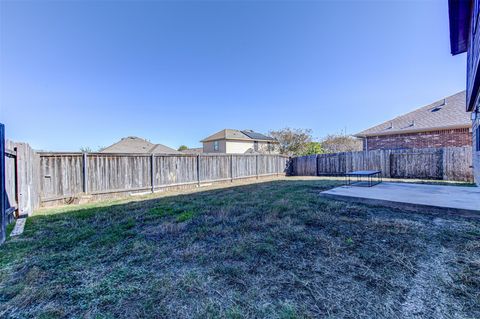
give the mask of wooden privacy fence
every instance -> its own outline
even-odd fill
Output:
[[[34,209],[39,208],[39,193],[38,195],[39,181],[38,158],[34,150],[27,143],[18,143],[7,140],[5,142],[5,183],[6,201],[8,208],[8,213],[16,212],[16,215],[30,215]],[[9,218],[14,217],[9,215]]]
[[[6,232],[6,225],[13,221],[14,217],[31,214],[33,210],[39,207],[38,180],[38,158],[33,150],[26,143],[16,143],[5,139],[4,125],[0,123],[0,173],[1,177],[0,188],[0,225],[0,243],[5,240]]]
[[[227,154],[215,155],[164,155],[142,154],[72,153],[51,153],[39,152],[40,181],[40,198],[42,202],[52,201],[75,197],[81,194],[99,195],[103,194],[142,191],[154,191],[160,188],[173,186],[190,185],[222,181],[232,181],[236,179],[274,175],[285,174],[288,161],[288,157],[281,155],[231,155]]]
[[[296,157],[292,159],[292,163],[291,174],[299,176],[342,175],[346,172],[360,170],[382,170],[382,177],[393,178],[407,178],[434,179],[473,182],[472,157],[472,147],[447,147],[445,148],[410,149],[400,150],[379,150],[355,152],[327,154],[321,154],[308,156]]]

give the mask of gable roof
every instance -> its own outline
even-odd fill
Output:
[[[130,136],[123,138],[119,141],[107,147],[100,151],[102,153],[142,153],[165,154],[181,154],[180,152],[161,144],[154,144],[142,138]]]
[[[205,142],[219,140],[234,140],[255,141],[259,141],[278,142],[273,138],[265,135],[251,130],[243,130],[243,131],[232,129],[224,129],[200,141]]]
[[[417,109],[411,112],[402,115],[356,134],[353,136],[360,137],[399,134],[455,128],[464,128],[471,127],[471,122],[469,113],[465,112],[466,98],[466,92],[463,91]]]

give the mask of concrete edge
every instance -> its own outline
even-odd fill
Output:
[[[375,199],[360,197],[342,195],[330,194],[322,192],[321,191],[320,196],[331,199],[374,206],[380,206],[405,210],[412,212],[431,215],[446,215],[464,217],[480,219],[480,210],[475,210],[455,208],[443,207],[420,204],[398,202],[380,199]],[[428,212],[423,211],[428,208]]]
[[[10,237],[20,236],[24,231],[25,225],[27,218],[25,217],[21,218],[19,218],[16,220],[14,228],[10,234]]]

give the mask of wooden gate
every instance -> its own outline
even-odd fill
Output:
[[[390,154],[390,172],[392,178],[408,178],[431,179],[443,179],[442,150],[433,150],[426,152],[394,152]]]
[[[4,151],[5,157],[5,175],[6,215],[6,221],[7,225],[13,221],[14,217],[18,217],[18,201],[19,197],[18,178],[18,169],[17,154],[16,149],[9,148],[9,144],[6,142],[6,147]]]
[[[19,215],[19,194],[18,171],[18,161],[16,148],[12,146],[14,144],[5,140],[5,130],[4,125],[0,123],[0,183],[0,192],[1,196],[0,205],[0,243],[4,242],[6,238],[6,226],[12,222]]]

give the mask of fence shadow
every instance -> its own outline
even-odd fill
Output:
[[[55,218],[55,216],[82,214],[86,213],[87,215],[91,212],[108,210],[109,211],[124,211],[129,209],[138,210],[138,208],[154,208],[163,202],[167,202],[175,206],[175,201],[196,200],[209,197],[224,196],[231,196],[236,200],[239,194],[269,190],[273,192],[279,188],[283,188],[291,190],[298,188],[307,186],[318,191],[329,189],[344,184],[344,178],[340,177],[329,177],[331,178],[307,179],[291,179],[263,181],[252,183],[236,185],[214,185],[209,188],[202,190],[201,188],[171,191],[164,192],[166,194],[158,193],[145,195],[137,198],[129,197],[122,197],[117,199],[100,201],[83,204],[75,204],[49,208],[47,207],[39,209],[28,219],[35,220],[45,218]],[[244,204],[248,204],[248,196],[244,198]]]

